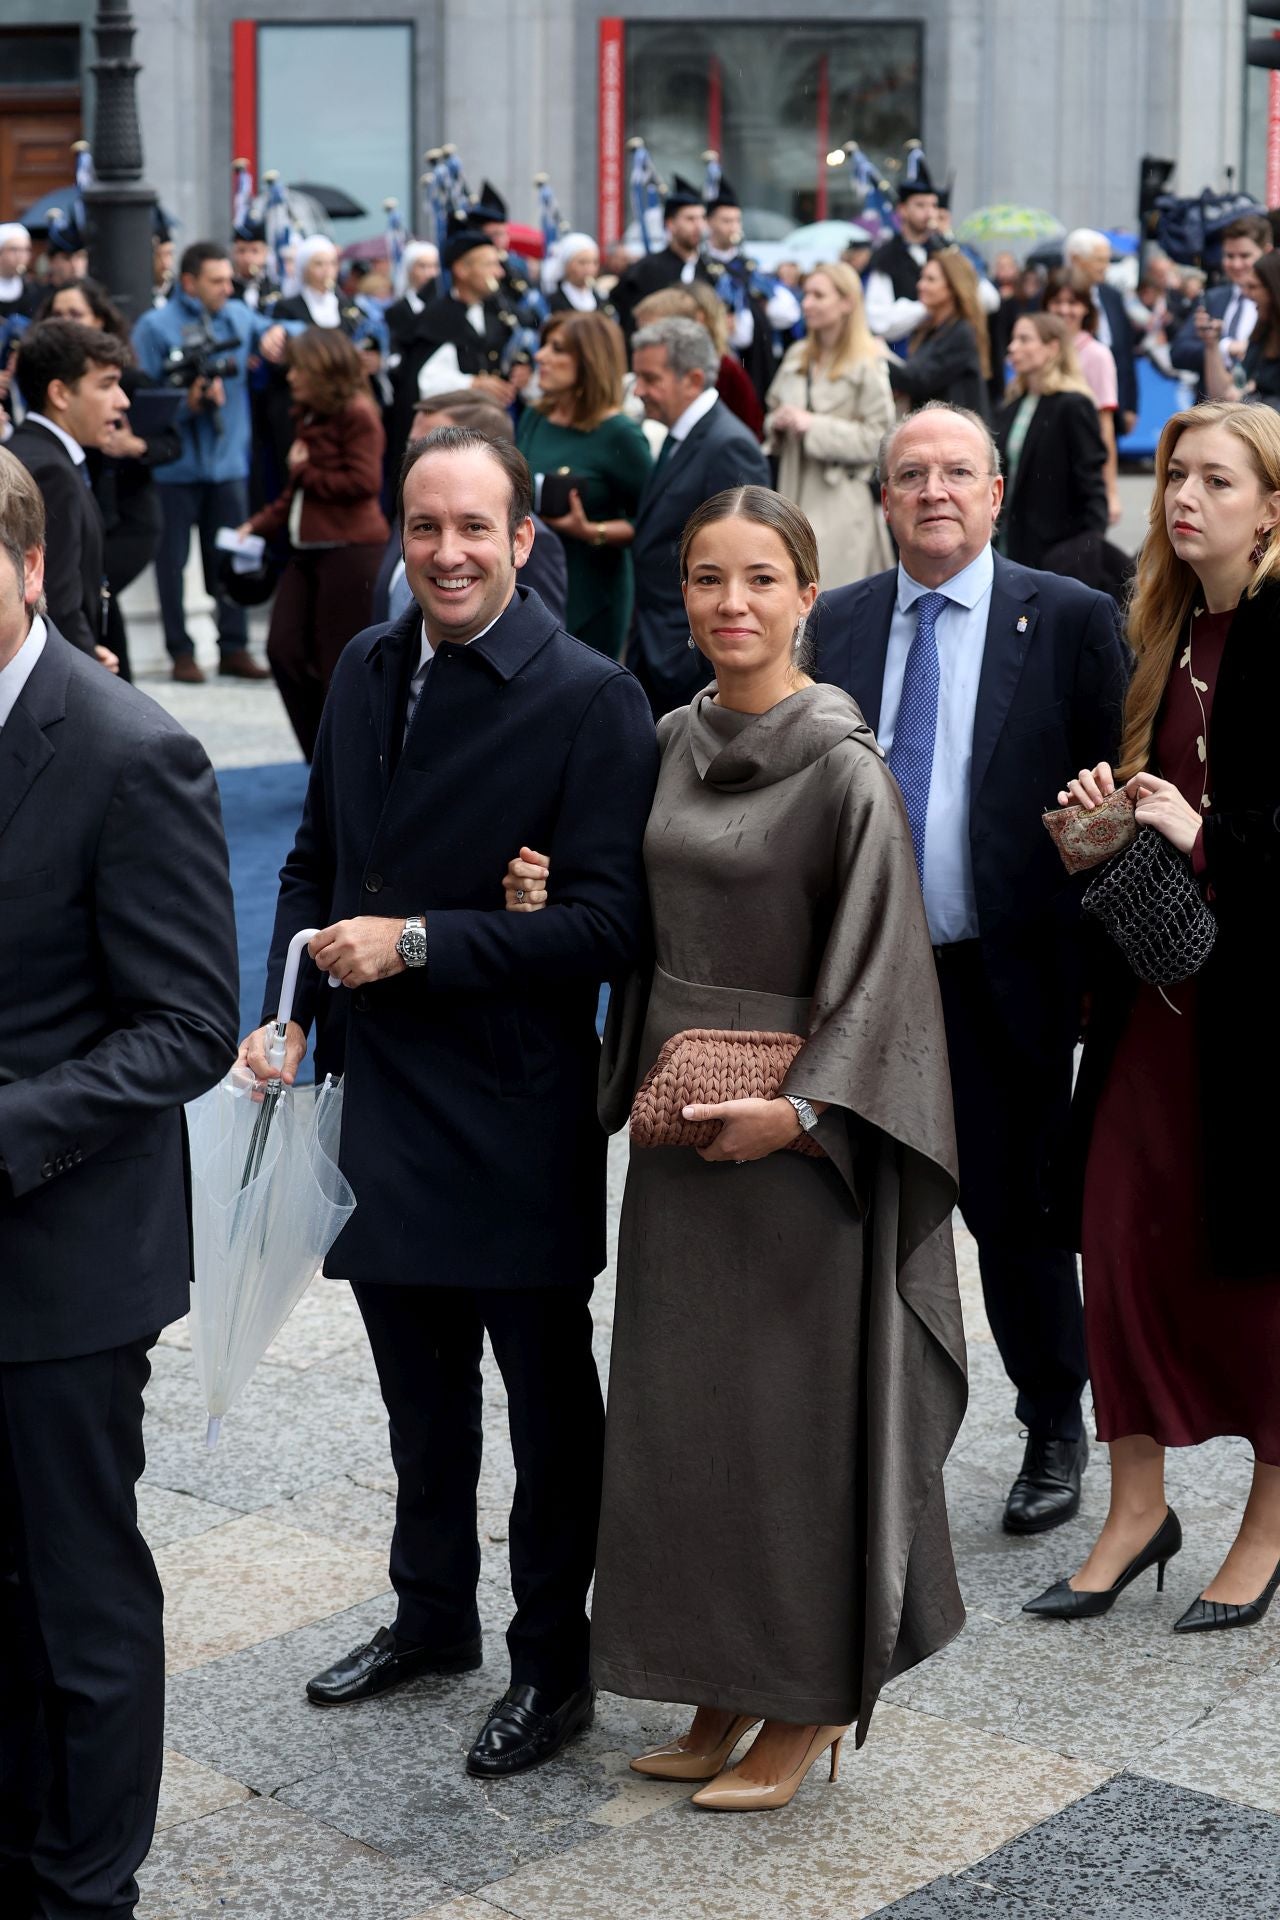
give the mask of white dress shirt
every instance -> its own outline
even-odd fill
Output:
[[[934,590],[921,586],[899,563],[897,593],[889,634],[877,739],[887,758],[891,751],[908,652],[917,632],[916,602],[929,590],[941,592],[948,602],[935,623],[940,672],[937,731],[926,820],[923,893],[931,940],[935,946],[978,937],[979,927],[969,836],[970,787],[974,725],[994,574],[992,553],[989,544],[967,567]]]
[[[0,671],[0,730],[6,724],[21,693],[45,646],[47,634],[44,620],[38,614],[34,618],[26,638],[15,654]]]
[[[54,421],[38,412],[27,412],[26,421],[38,423],[54,435],[65,447],[75,465],[82,466],[86,459],[85,449],[63,428]]]
[[[334,288],[322,292],[305,285],[299,290],[314,325],[326,329],[334,329],[340,326],[340,305],[338,295]]]
[[[1236,359],[1227,352],[1228,342],[1237,342],[1247,346],[1257,320],[1257,308],[1255,302],[1243,294],[1238,287],[1233,286],[1223,317],[1223,328],[1219,343],[1219,350],[1225,367],[1230,371],[1236,365]]]
[[[669,429],[670,438],[677,444],[684,440],[700,420],[708,414],[720,399],[716,387],[708,387],[686,408]]]

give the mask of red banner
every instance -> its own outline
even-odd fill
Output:
[[[232,22],[232,159],[245,157],[257,183],[257,22],[249,19],[237,19]]]
[[[1268,75],[1269,93],[1266,178],[1266,203],[1269,207],[1280,204],[1280,71],[1272,69]]]
[[[624,129],[625,101],[624,22],[621,18],[602,18],[599,23],[598,58],[598,190],[597,239],[602,250],[622,238],[626,163]]]

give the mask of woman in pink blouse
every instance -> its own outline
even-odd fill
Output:
[[[1122,509],[1118,492],[1118,458],[1115,426],[1118,398],[1116,366],[1112,351],[1096,339],[1097,314],[1087,291],[1075,283],[1068,271],[1061,269],[1050,273],[1044,295],[1044,308],[1066,324],[1081,372],[1092,392],[1097,406],[1108,459],[1103,473],[1107,492],[1109,524],[1115,525],[1121,517]]]

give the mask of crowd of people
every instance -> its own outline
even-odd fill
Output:
[[[251,255],[197,242],[129,341],[102,293],[78,274],[29,308],[10,389],[18,422],[0,459],[0,901],[0,963],[16,987],[0,1006],[0,1526],[10,1729],[3,1753],[11,1911],[131,1912],[154,1821],[161,1760],[161,1594],[134,1512],[149,1345],[184,1308],[191,1273],[181,1108],[233,1066],[293,1084],[306,1053],[346,1082],[340,1163],[358,1202],[326,1265],[351,1282],[377,1368],[397,1483],[390,1623],[304,1684],[318,1710],[479,1667],[480,1354],[486,1334],[504,1379],[518,1491],[511,1518],[510,1683],[476,1732],[465,1768],[481,1779],[524,1773],[592,1723],[597,1687],[681,1708],[688,1724],[631,1763],[640,1775],[696,1783],[698,1807],[747,1812],[786,1804],[820,1755],[866,1739],[881,1687],[946,1644],[964,1621],[941,1473],[966,1408],[966,1360],[951,1225],[956,1207],[976,1238],[986,1311],[1026,1441],[999,1523],[1038,1536],[1077,1514],[1088,1460],[1083,1394],[1112,1457],[1108,1517],[1080,1566],[1025,1609],[1060,1621],[1099,1614],[1185,1545],[1164,1491],[1164,1449],[1243,1435],[1257,1463],[1236,1539],[1216,1571],[1200,1556],[1178,1633],[1254,1626],[1280,1586],[1280,1427],[1270,1366],[1280,1335],[1280,1243],[1262,1200],[1279,1143],[1271,1093],[1280,1035],[1263,976],[1280,930],[1280,790],[1268,728],[1280,669],[1280,418],[1266,399],[1280,292],[1258,222],[1227,231],[1226,279],[1173,337],[1207,394],[1161,433],[1149,529],[1134,567],[1112,561],[1116,445],[1134,408],[1135,322],[1107,275],[1106,236],[1075,231],[1051,282],[981,271],[940,233],[938,200],[918,160],[903,186],[900,231],[868,260],[815,266],[788,306],[741,261],[736,203],[725,182],[709,206],[678,180],[666,208],[668,244],[602,281],[592,238],[575,233],[527,362],[507,352],[535,291],[489,187],[436,259],[424,242],[385,316],[345,299],[327,241],[299,250],[300,291],[277,300]],[[311,774],[280,886],[261,1028],[237,1034],[234,919],[212,771],[195,741],[123,677],[128,655],[112,592],[151,540],[174,675],[198,680],[180,589],[192,528],[219,604],[220,671],[258,674],[218,535],[278,546],[268,657]],[[590,1295],[604,1265],[606,1136],[631,1122],[607,1421],[592,1353]],[[1116,836],[1107,933],[1055,844],[1067,825],[1085,842]],[[290,938],[317,927],[279,1064],[273,1016]],[[174,404],[138,419],[164,368],[182,366]]]

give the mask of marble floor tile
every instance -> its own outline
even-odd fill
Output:
[[[464,1895],[431,1908],[411,1917],[411,1920],[502,1920],[505,1911],[476,1896]]]
[[[371,1488],[345,1475],[317,1487],[305,1490],[260,1511],[260,1517],[269,1522],[334,1539],[383,1556],[384,1562],[389,1550],[395,1517],[393,1477],[385,1490]]]
[[[1133,1771],[1280,1815],[1280,1664],[1274,1664],[1246,1681],[1196,1723],[1149,1751]],[[1246,1638],[1242,1633],[1225,1637]]]
[[[138,1484],[137,1495],[139,1527],[153,1551],[179,1540],[193,1537],[237,1517],[234,1509],[184,1493],[173,1491],[145,1479]]]
[[[993,1339],[985,1308],[978,1264],[977,1243],[956,1215],[954,1226],[955,1251],[966,1341],[990,1344]]]
[[[1280,1820],[1269,1814],[1124,1773],[994,1851],[952,1886],[961,1893],[970,1879],[1008,1898],[1041,1903],[1049,1920],[1101,1915],[1122,1920],[1273,1920],[1280,1907]],[[924,1888],[911,1902],[889,1907],[879,1920],[934,1920],[934,1916],[991,1914],[991,1920],[1026,1911],[1022,1906],[928,1905],[931,1888]]]
[[[386,1556],[276,1524],[251,1513],[196,1537],[161,1549],[155,1558],[166,1593],[165,1637],[169,1672],[180,1672],[339,1611],[386,1589]]]
[[[254,1798],[162,1832],[139,1875],[142,1897],[137,1920],[406,1920],[452,1890],[434,1874],[417,1867],[408,1869],[273,1801]]]
[[[224,1422],[218,1446],[211,1451],[205,1445],[206,1420],[189,1357],[174,1350],[156,1349],[167,1356],[164,1372],[148,1391],[146,1428],[147,1478],[154,1483],[248,1513],[362,1467],[385,1468],[387,1457],[386,1417],[379,1401],[347,1380],[313,1368],[306,1373],[267,1362],[261,1363]]]
[[[1098,1785],[1105,1770],[882,1705],[862,1754],[847,1754],[839,1783],[827,1785],[825,1770],[816,1768],[791,1806],[763,1817],[739,1818],[703,1813],[687,1804],[665,1809],[573,1856],[571,1873],[549,1860],[484,1889],[483,1896],[522,1920],[729,1920],[856,1920],[945,1871],[954,1871]]]
[[[157,1822],[158,1831],[207,1815],[250,1796],[250,1790],[239,1782],[175,1751],[165,1749]]]
[[[1275,1657],[1270,1643],[1257,1636],[1253,1646],[1207,1650],[1168,1631],[1181,1608],[1170,1592],[1157,1596],[1153,1582],[1131,1589],[1113,1613],[1095,1621],[1059,1622],[1020,1618],[985,1634],[965,1634],[933,1659],[895,1681],[888,1693],[895,1703],[963,1725],[1118,1767],[1131,1763],[1197,1722],[1250,1674]],[[1246,1634],[1222,1637],[1241,1642]]]

